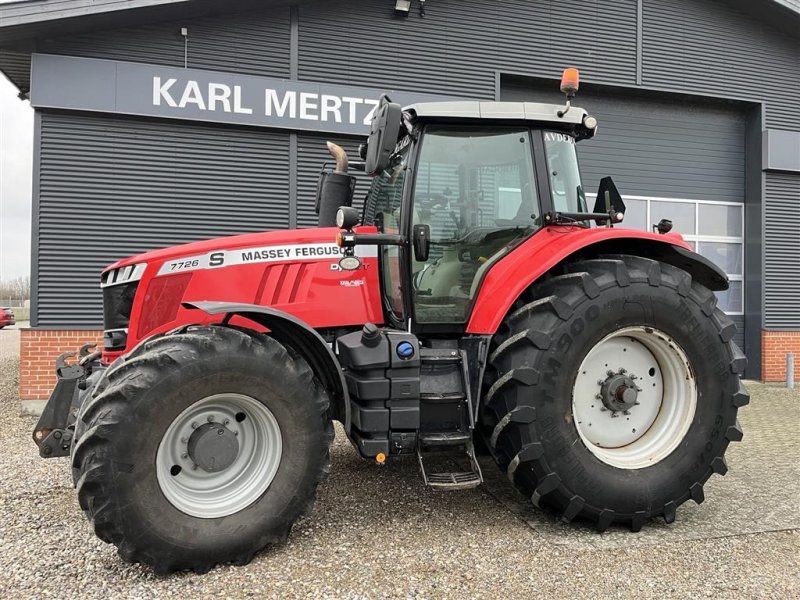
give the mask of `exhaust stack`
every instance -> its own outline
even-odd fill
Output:
[[[344,206],[351,206],[357,178],[348,174],[349,161],[346,151],[336,144],[329,141],[326,144],[329,152],[335,161],[334,171],[322,171],[319,177],[316,204],[316,211],[318,215],[318,227],[331,227],[336,226],[336,214],[339,207]]]

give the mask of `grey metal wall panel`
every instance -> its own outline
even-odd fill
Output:
[[[316,227],[318,220],[314,207],[319,172],[324,162],[334,163],[327,150],[325,142],[329,140],[343,147],[348,153],[351,160],[358,160],[358,145],[364,141],[362,138],[336,137],[321,135],[304,134],[298,135],[297,148],[297,226],[302,228],[307,227]],[[363,200],[368,188],[370,179],[360,172],[350,171],[357,176],[359,181],[356,188],[353,205],[360,210],[363,206]]]
[[[39,52],[160,64],[184,67],[184,42],[179,33],[181,27],[188,27],[188,67],[276,77],[289,77],[289,8],[284,6],[262,11],[251,11],[188,19],[112,30],[100,30],[43,41],[37,48]]]
[[[581,94],[580,104],[599,120],[599,129],[596,138],[579,143],[581,166],[587,191],[594,192],[603,176],[612,175],[620,191],[624,194],[741,202],[744,198],[744,116],[740,109],[724,105],[676,103],[662,99],[626,94],[611,95],[588,89]],[[536,91],[535,85],[520,79],[503,80],[501,95],[502,100],[538,100],[561,102],[560,98],[548,91]]]
[[[72,113],[43,113],[39,175],[38,292],[35,304],[38,308],[38,325],[44,327],[101,325],[101,300],[98,287],[100,269],[117,259],[154,248],[230,234],[284,228],[288,226],[288,173],[286,167],[288,133],[91,116]]]
[[[800,329],[800,230],[797,225],[800,220],[800,175],[785,173],[767,173],[766,178],[767,195],[770,199],[765,210],[764,254],[765,300],[765,313],[764,326],[769,329]]]
[[[635,76],[636,3],[629,0],[576,0],[568,2],[532,2],[525,0],[490,2],[479,0],[438,0],[429,4],[425,18],[418,18],[416,3],[407,19],[393,18],[393,2],[319,2],[299,5],[300,78],[331,82],[346,81],[374,86],[401,87],[406,90],[471,97],[492,98],[495,92],[494,74],[496,70],[516,71],[558,78],[563,67],[575,63],[580,65],[586,78],[611,82],[632,82]]]
[[[31,56],[28,54],[5,50],[0,50],[0,69],[17,88],[26,93],[30,88],[30,74]]]
[[[643,84],[725,96],[744,97],[768,101],[766,113],[767,127],[800,130],[800,35],[791,36],[774,28],[721,0],[644,0],[643,19]]]

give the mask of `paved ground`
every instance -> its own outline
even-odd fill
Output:
[[[95,539],[78,508],[64,459],[40,460],[30,439],[33,419],[17,417],[16,382],[18,332],[0,331],[0,440],[5,451],[0,466],[5,476],[0,491],[0,597],[237,597],[379,598],[388,597],[466,598],[491,596],[517,598],[800,598],[800,392],[752,384],[753,402],[740,413],[746,439],[728,451],[729,475],[712,479],[706,487],[706,503],[679,507],[677,521],[669,526],[655,520],[637,534],[615,529],[601,535],[584,526],[558,524],[514,494],[503,477],[491,477],[486,487],[461,493],[436,493],[422,487],[413,461],[380,467],[359,460],[339,430],[333,453],[333,475],[320,489],[315,513],[297,525],[286,545],[261,554],[248,567],[220,567],[205,575],[180,574],[160,579],[141,567],[121,563],[112,547]],[[487,476],[497,473],[493,465],[484,465]]]

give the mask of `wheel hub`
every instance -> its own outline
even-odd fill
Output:
[[[635,375],[628,376],[622,373],[612,374],[601,384],[601,401],[608,410],[616,412],[620,411],[625,412],[640,403],[637,401],[639,389],[634,382]]]
[[[222,471],[229,467],[237,458],[239,451],[239,443],[236,435],[221,424],[216,422],[203,424],[196,429],[189,438],[187,452],[194,463],[206,472],[213,473]]]

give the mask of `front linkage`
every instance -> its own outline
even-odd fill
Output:
[[[39,449],[40,456],[44,458],[60,457],[69,455],[74,431],[73,427],[79,402],[78,398],[81,390],[86,389],[86,380],[91,374],[100,356],[101,351],[92,351],[97,345],[87,344],[80,348],[79,352],[65,352],[56,359],[56,367],[57,383],[32,434],[33,439]],[[71,364],[66,360],[78,354],[78,362]]]

